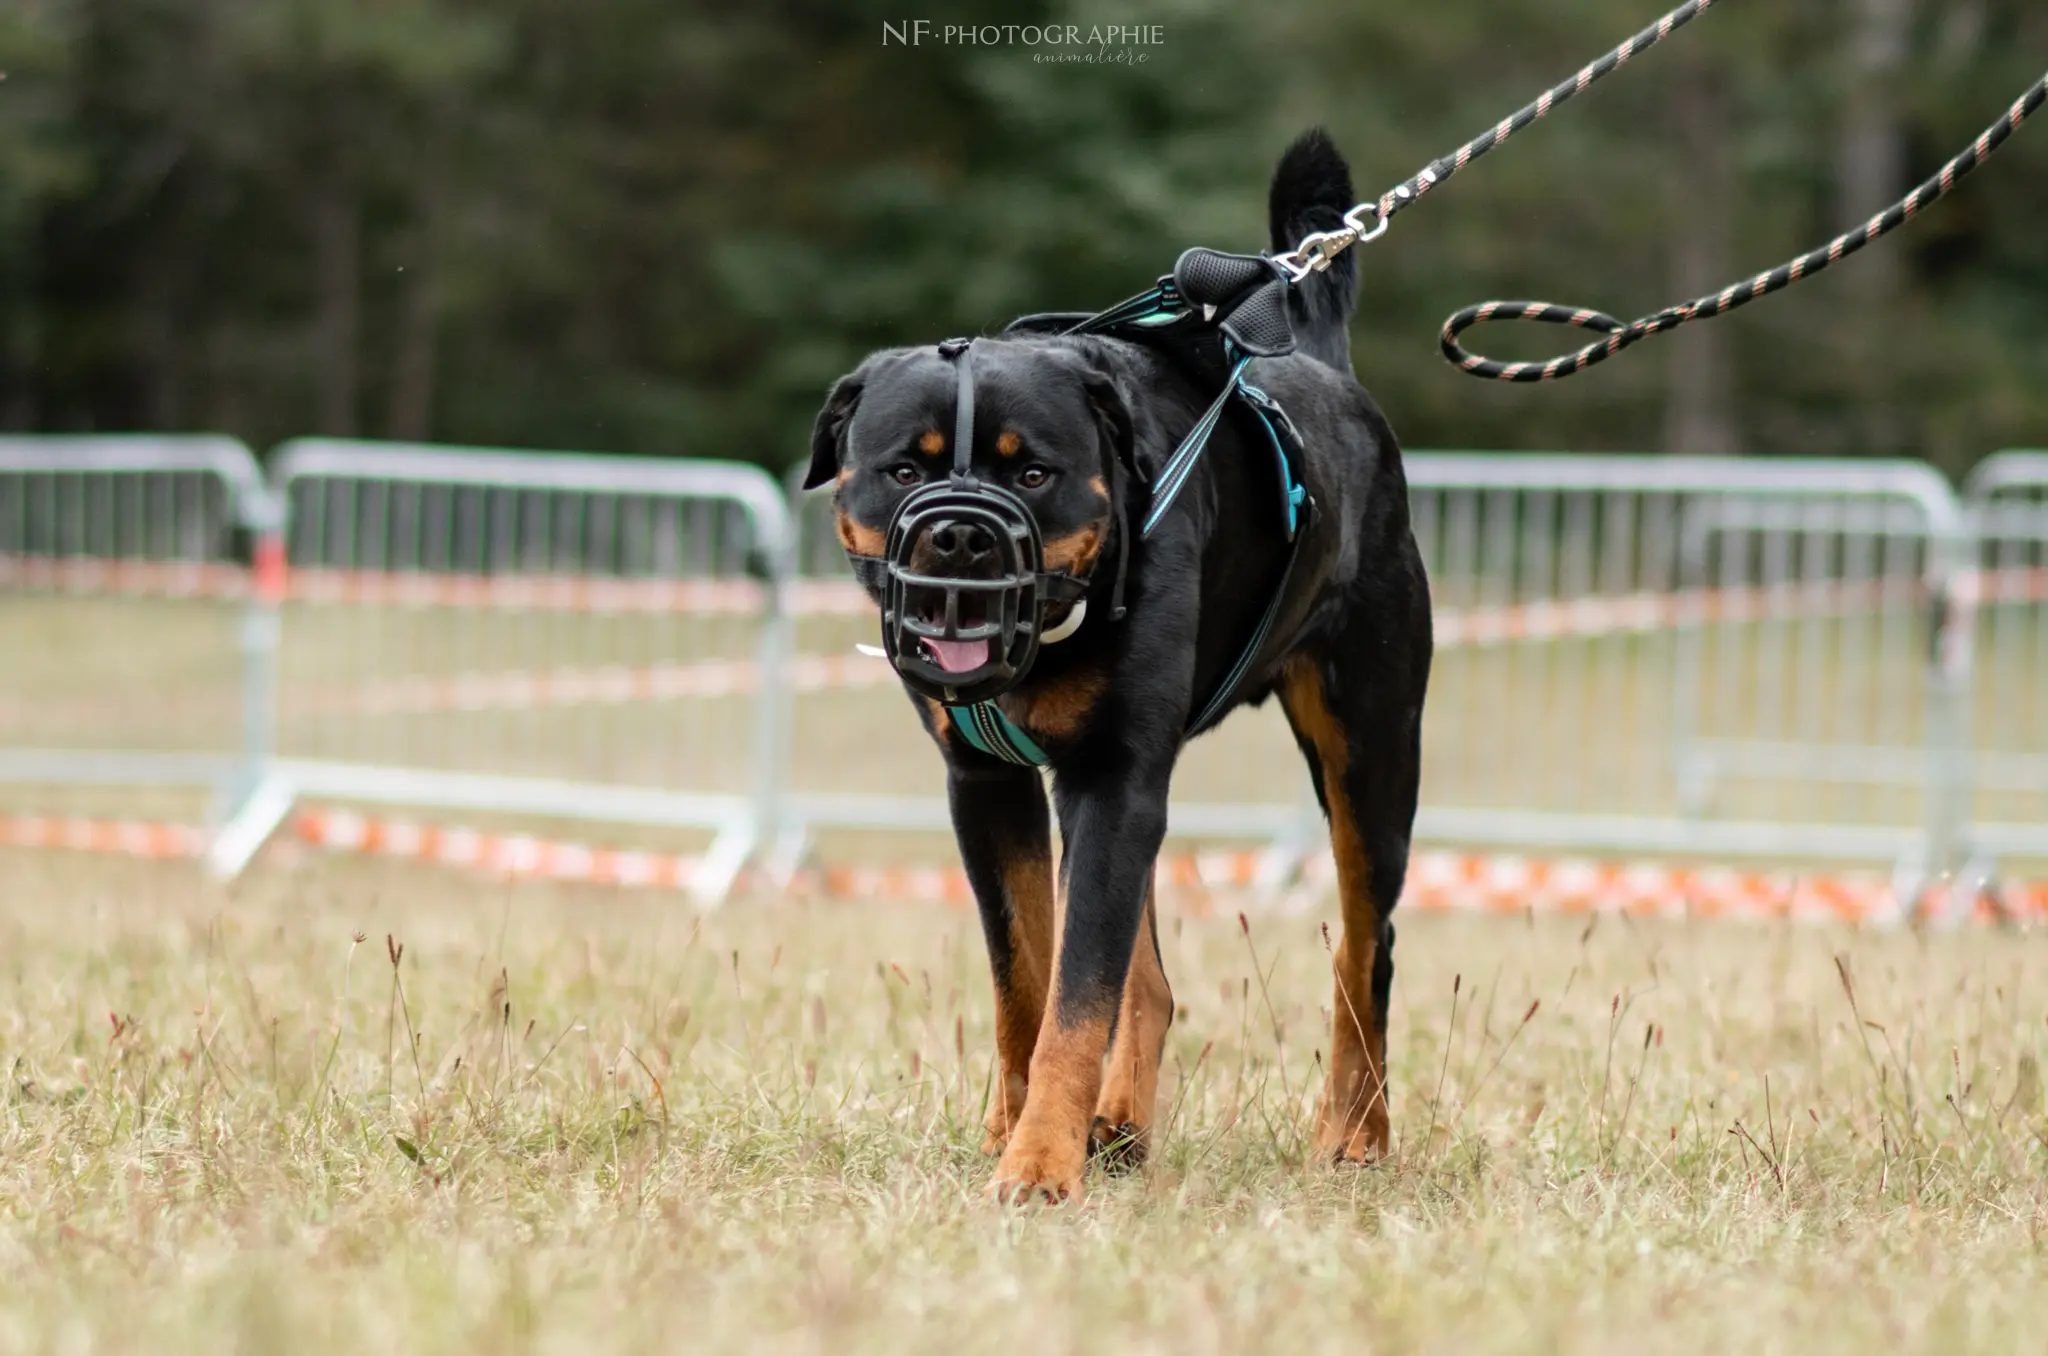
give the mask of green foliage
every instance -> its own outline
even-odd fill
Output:
[[[1290,135],[1323,121],[1352,156],[1360,193],[1378,193],[1655,16],[1642,0],[1417,6],[1164,0],[1115,16],[1072,0],[965,4],[931,23],[1157,23],[1165,36],[1138,64],[1048,64],[1044,47],[885,43],[885,25],[916,16],[884,1],[572,5],[526,0],[15,0],[0,23],[0,427],[221,428],[260,443],[311,430],[792,461],[823,387],[869,347],[990,328],[1025,310],[1096,307],[1139,289],[1188,245],[1263,246],[1265,174]],[[1562,388],[1485,388],[1441,364],[1435,326],[1455,306],[1489,296],[1536,296],[1634,315],[1679,298],[1683,247],[1726,267],[1716,286],[1809,246],[1882,204],[1843,200],[1850,128],[1871,121],[1898,152],[1899,192],[1963,144],[2048,64],[2048,13],[2023,0],[1914,8],[1900,67],[1872,69],[1857,38],[1878,0],[1728,4],[1409,212],[1365,256],[1357,363],[1410,445],[1638,449],[1668,446],[1673,393],[1714,363],[1710,416],[1747,450],[1786,453],[1916,452],[1958,469],[1998,446],[2048,437],[2048,133],[2031,128],[1948,204],[1837,273],[1711,327],[1712,340],[1662,341]],[[1481,334],[1516,357],[1562,348],[1570,337]]]

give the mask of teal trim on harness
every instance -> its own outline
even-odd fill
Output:
[[[1050,760],[1043,750],[991,700],[973,704],[948,707],[962,736],[974,747],[985,754],[1019,766],[1047,766]]]
[[[1231,399],[1238,395],[1240,378],[1252,359],[1240,356],[1235,362],[1224,388],[1183,439],[1155,479],[1153,503],[1141,527],[1140,537],[1149,537],[1163,519],[1189,478]]]
[[[1302,440],[1282,407],[1263,390],[1244,379],[1252,359],[1226,334],[1219,336],[1228,371],[1221,391],[1176,447],[1151,483],[1151,504],[1136,534],[1141,541],[1154,533],[1186,485],[1233,398],[1258,418],[1276,458],[1289,551],[1282,576],[1245,649],[1189,726],[1187,736],[1199,734],[1219,720],[1261,655],[1283,610],[1289,586],[1305,540],[1300,528],[1314,508],[1297,470]],[[1159,285],[1095,315],[1084,317],[1057,331],[1064,334],[1099,333],[1119,326],[1163,330],[1184,321],[1204,324],[1210,316],[1197,320],[1172,279],[1162,279]],[[1050,760],[1040,747],[992,702],[948,707],[968,744],[987,755],[1017,765],[1047,766]]]
[[[1292,541],[1298,530],[1300,513],[1307,496],[1306,486],[1295,479],[1293,467],[1270,411],[1279,411],[1279,405],[1260,388],[1240,378],[1236,389],[1246,397],[1246,404],[1258,417],[1267,434],[1276,456],[1287,523],[1287,536]]]

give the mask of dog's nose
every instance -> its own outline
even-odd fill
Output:
[[[931,530],[930,542],[940,564],[956,568],[979,563],[991,553],[994,547],[994,536],[984,527],[976,524],[942,523]]]

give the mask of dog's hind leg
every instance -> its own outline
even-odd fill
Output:
[[[1036,771],[976,758],[972,763],[956,762],[949,774],[949,797],[957,841],[983,924],[994,984],[998,1069],[990,1090],[983,1153],[1001,1153],[1025,1107],[1031,1063],[1046,1003],[1054,941],[1055,908],[1049,814],[1041,778]]]
[[[1315,1143],[1318,1154],[1335,1161],[1366,1162],[1383,1157],[1389,1149],[1389,1112],[1386,1079],[1386,1018],[1393,973],[1391,916],[1405,878],[1419,780],[1420,687],[1410,695],[1386,673],[1370,671],[1366,648],[1340,645],[1331,648],[1351,659],[1300,652],[1284,665],[1277,691],[1306,758],[1329,822],[1341,903],[1342,935],[1334,956],[1333,1034],[1328,1078],[1317,1117]]]
[[[1106,1166],[1117,1169],[1140,1166],[1149,1152],[1163,1045],[1175,1011],[1171,989],[1164,972],[1158,940],[1155,894],[1148,884],[1144,917],[1135,945],[1110,1048],[1105,1082],[1096,1107],[1090,1152],[1101,1156]]]

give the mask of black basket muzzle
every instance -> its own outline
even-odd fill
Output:
[[[1065,576],[1047,577],[1043,571],[1043,543],[1033,515],[1015,496],[976,477],[958,477],[926,486],[905,499],[892,519],[887,540],[883,631],[884,651],[911,688],[950,703],[984,701],[1008,689],[1024,677],[1038,653],[1043,611],[1054,602],[1076,598],[1084,585]],[[975,544],[966,575],[932,573],[917,566],[919,550],[947,537]],[[965,667],[961,656],[973,648],[982,650],[980,662]]]

